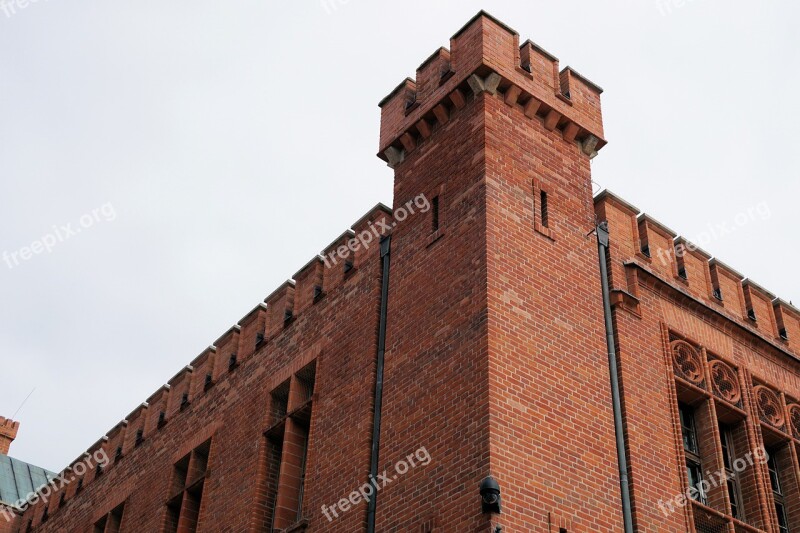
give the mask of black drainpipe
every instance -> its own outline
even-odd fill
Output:
[[[377,353],[376,376],[372,441],[370,471],[368,483],[377,483],[382,409],[382,404],[384,369],[384,361],[386,338],[389,280],[391,235],[381,240],[382,278],[379,327]],[[377,502],[377,488],[368,500],[367,533],[374,533],[375,529]]]
[[[598,241],[599,258],[607,344],[615,426],[616,442],[619,469],[625,533],[634,533],[628,472],[628,464],[626,452],[620,390],[619,384],[617,355],[615,349],[615,336],[612,315],[607,261],[608,255],[609,239],[608,222],[603,222],[598,225],[596,230]]]

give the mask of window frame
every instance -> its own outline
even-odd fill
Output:
[[[774,450],[769,452],[769,457],[767,462],[767,466],[769,475],[770,490],[772,491],[775,505],[775,514],[777,518],[777,522],[779,529],[779,533],[789,533],[790,531],[788,524],[788,514],[786,510],[786,500],[783,491],[783,485],[781,479],[780,472],[775,459],[777,452]]]
[[[703,480],[703,471],[702,458],[700,457],[699,442],[697,435],[697,429],[695,417],[695,409],[688,405],[681,403],[679,406],[679,413],[683,446],[684,450],[686,469],[685,473],[688,486],[697,493],[697,498],[692,499],[706,506],[708,500],[708,496],[701,488]],[[693,484],[692,480],[693,476],[697,478]]]
[[[723,455],[723,464],[726,474],[726,484],[728,492],[729,502],[729,509],[731,516],[741,521],[745,520],[740,474],[736,472],[733,465],[736,460],[736,451],[734,443],[733,428],[724,424],[720,423],[719,426],[721,447]]]

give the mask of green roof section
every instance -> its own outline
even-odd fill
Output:
[[[20,500],[25,500],[30,495],[57,477],[55,473],[10,457],[0,454],[0,503],[9,506],[15,507]]]

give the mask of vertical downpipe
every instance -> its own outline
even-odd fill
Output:
[[[607,261],[608,255],[609,239],[608,222],[603,222],[598,225],[596,230],[598,241],[599,260],[604,311],[606,335],[611,383],[617,452],[619,469],[621,491],[625,533],[634,533],[628,471],[628,464],[625,443],[621,398],[619,384],[619,368],[615,346],[615,336],[612,315]]]
[[[384,368],[384,361],[386,338],[389,280],[391,236],[387,236],[381,242],[382,280],[377,354],[373,425],[370,471],[368,483],[373,484],[374,492],[368,502],[367,527],[367,533],[375,533],[375,528],[378,490],[376,486],[378,470],[383,388]]]

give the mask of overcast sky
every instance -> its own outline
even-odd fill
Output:
[[[379,101],[482,7],[604,88],[603,105],[608,145],[593,162],[594,180],[691,239],[718,224],[736,225],[736,231],[710,240],[703,248],[780,296],[800,303],[797,237],[800,66],[798,62],[800,3],[707,0],[435,1],[316,0],[281,2],[180,0],[121,2],[42,0],[26,5],[7,0],[7,11],[0,10],[0,252],[17,253],[0,263],[0,415],[11,417],[32,389],[36,390],[15,417],[23,424],[11,455],[56,471],[60,471],[379,200],[391,206],[392,172],[377,158]],[[41,253],[20,257],[20,251],[36,242]]]

